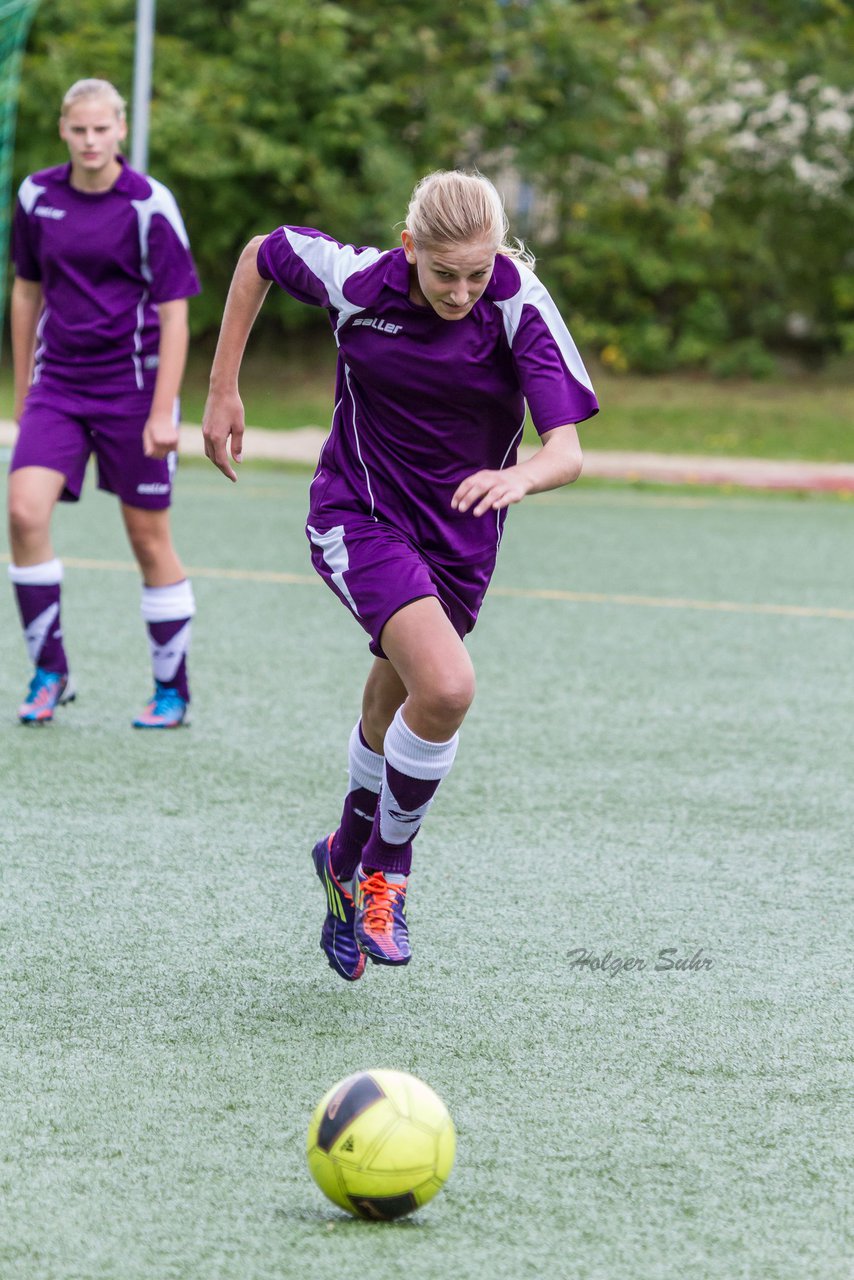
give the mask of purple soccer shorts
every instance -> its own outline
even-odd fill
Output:
[[[29,466],[45,467],[62,473],[66,480],[61,501],[77,501],[81,493],[88,461],[93,452],[98,462],[98,488],[116,495],[125,505],[152,510],[169,508],[177,454],[171,454],[164,460],[145,457],[141,437],[151,406],[151,391],[123,392],[108,397],[85,394],[76,389],[40,382],[29,389],[21,419],[19,433],[10,464],[10,472]]]
[[[401,608],[418,599],[431,596],[437,598],[460,638],[473,629],[495,565],[494,554],[485,562],[463,562],[458,558],[444,560],[418,547],[405,532],[381,520],[351,512],[341,511],[334,513],[341,523],[328,524],[329,513],[325,511],[323,528],[309,522],[306,528],[314,569],[347,606],[370,637],[370,649],[376,656],[385,657],[379,640],[385,623]]]

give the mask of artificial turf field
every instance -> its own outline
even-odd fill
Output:
[[[414,959],[405,971],[371,968],[359,985],[336,979],[317,946],[324,906],[308,850],[336,821],[346,780],[346,746],[369,657],[362,631],[311,574],[303,532],[308,475],[246,467],[236,488],[203,463],[182,468],[175,511],[177,541],[195,582],[193,727],[169,734],[133,733],[128,722],[150,692],[138,587],[113,501],[93,491],[55,521],[57,550],[66,560],[64,630],[81,694],[48,728],[21,729],[14,718],[28,672],[10,590],[0,593],[0,746],[3,818],[0,912],[0,1274],[3,1280],[330,1280],[405,1274],[413,1280],[833,1280],[849,1276],[851,1004],[850,960],[854,753],[852,507],[844,502],[585,487],[529,500],[511,513],[493,590],[470,643],[480,683],[455,766],[418,840],[409,897]],[[326,1087],[353,1070],[382,1064],[415,1072],[444,1096],[458,1127],[458,1160],[446,1190],[414,1218],[380,1226],[349,1219],[325,1201],[305,1170],[304,1139],[310,1113]],[[576,948],[645,964],[613,975],[572,964]],[[656,970],[663,949],[711,961],[711,968]]]

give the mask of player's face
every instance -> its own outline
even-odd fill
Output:
[[[114,162],[127,133],[127,123],[119,118],[114,105],[108,97],[94,96],[74,103],[60,120],[60,135],[67,144],[74,171],[86,175],[91,178],[109,169]]]
[[[416,248],[408,231],[403,231],[402,240],[407,260],[412,268],[410,291],[411,300],[421,305],[429,305],[446,321],[460,320],[466,316],[483,293],[492,275],[497,247],[492,242],[479,240],[457,244],[443,243]]]

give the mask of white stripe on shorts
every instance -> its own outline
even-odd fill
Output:
[[[359,611],[344,579],[344,575],[349,568],[349,556],[344,540],[344,525],[334,526],[324,533],[307,524],[308,530],[312,543],[320,549],[325,563],[332,572],[332,581],[344,597],[355,616],[360,617]]]

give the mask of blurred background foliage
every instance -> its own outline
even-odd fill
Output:
[[[784,357],[815,366],[854,346],[854,7],[844,0],[648,0],[383,0],[287,0],[158,0],[149,169],[177,194],[205,288],[191,310],[197,336],[215,332],[237,254],[249,237],[284,223],[320,227],[342,241],[391,246],[416,178],[435,167],[475,166],[495,180],[505,197],[514,232],[527,240],[581,347],[615,372],[705,369],[721,375],[764,375]],[[131,98],[135,14],[133,0],[43,0],[33,25],[23,71],[14,182],[67,156],[55,132],[59,101],[71,81],[90,74],[110,79]],[[262,315],[268,334],[317,326],[323,318],[275,291]]]

